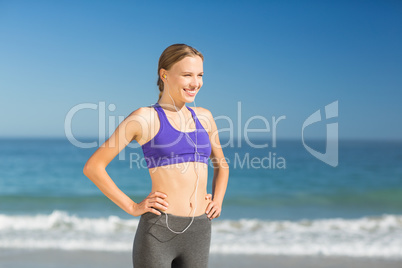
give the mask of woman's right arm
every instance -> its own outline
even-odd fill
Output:
[[[89,158],[84,167],[83,172],[108,198],[126,212],[134,216],[139,216],[146,212],[151,212],[159,215],[160,213],[153,208],[166,209],[167,203],[163,199],[167,197],[164,193],[156,192],[149,194],[147,198],[140,203],[136,203],[118,188],[106,171],[107,166],[131,141],[136,140],[137,142],[142,138],[142,134],[148,129],[150,116],[146,114],[147,109],[142,107],[133,112],[121,122],[114,132],[106,142],[95,151],[93,155]]]

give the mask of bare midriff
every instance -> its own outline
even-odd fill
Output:
[[[149,169],[152,181],[152,192],[158,191],[166,194],[168,196],[164,200],[169,204],[167,208],[164,212],[175,215],[188,217],[199,216],[205,213],[208,203],[209,205],[210,200],[205,199],[207,192],[208,166],[207,164],[199,162],[186,162],[156,167]],[[199,177],[198,186],[196,195],[197,177],[197,172],[196,168],[197,166]],[[195,196],[197,199],[197,204],[195,204]]]

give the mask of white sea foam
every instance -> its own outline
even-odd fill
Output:
[[[214,222],[214,239],[211,245],[212,252],[226,253],[273,254],[302,255],[352,256],[361,257],[379,257],[402,258],[402,215],[384,215],[377,217],[366,217],[358,219],[344,219],[340,218],[328,219],[293,221],[264,221],[253,219],[233,221]]]
[[[337,256],[402,258],[402,215],[383,215],[376,217],[367,217],[356,219],[344,219],[340,218],[296,221],[274,221],[255,219],[227,220],[212,220],[212,230],[211,253],[250,254],[322,255]],[[74,216],[61,211],[55,211],[49,215],[26,216],[22,215],[0,215],[0,248],[58,249],[71,250],[83,249],[90,250],[125,251],[131,250],[134,237],[138,222],[138,218],[127,220],[113,216],[106,218],[86,218]]]

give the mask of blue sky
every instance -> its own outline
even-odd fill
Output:
[[[215,117],[225,116],[233,120],[235,137],[238,132],[238,106],[241,102],[242,130],[248,118],[257,115],[265,117],[272,126],[272,117],[287,116],[277,125],[277,138],[291,138],[300,139],[303,122],[318,109],[324,110],[324,106],[338,100],[339,117],[317,123],[304,131],[307,138],[326,138],[325,124],[339,122],[339,138],[364,139],[401,139],[402,90],[402,2],[398,1],[151,1],[62,1],[0,1],[0,137],[65,137],[65,117],[74,106],[85,103],[95,105],[102,103],[115,105],[115,111],[106,111],[106,120],[110,117],[126,116],[139,107],[157,102],[158,92],[156,84],[158,59],[164,48],[175,43],[187,43],[204,53],[204,85],[196,99],[196,105],[208,108]],[[85,109],[75,113],[72,122],[72,132],[77,137],[98,137],[98,110]],[[253,120],[249,128],[263,128],[262,120]],[[217,120],[218,128],[229,128],[229,123],[224,120]],[[272,140],[272,132],[254,134]],[[227,136],[227,131],[220,136]]]

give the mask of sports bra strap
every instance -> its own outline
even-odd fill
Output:
[[[157,112],[159,116],[161,124],[166,125],[175,129],[170,123],[167,118],[166,114],[163,109],[159,103],[155,103],[153,106]],[[186,106],[191,113],[193,120],[195,124],[196,129],[199,130],[202,126],[197,117],[194,111],[190,107]]]
[[[193,117],[195,122],[197,121],[197,117],[194,111],[192,111],[194,110],[189,107],[187,107],[190,111]]]

